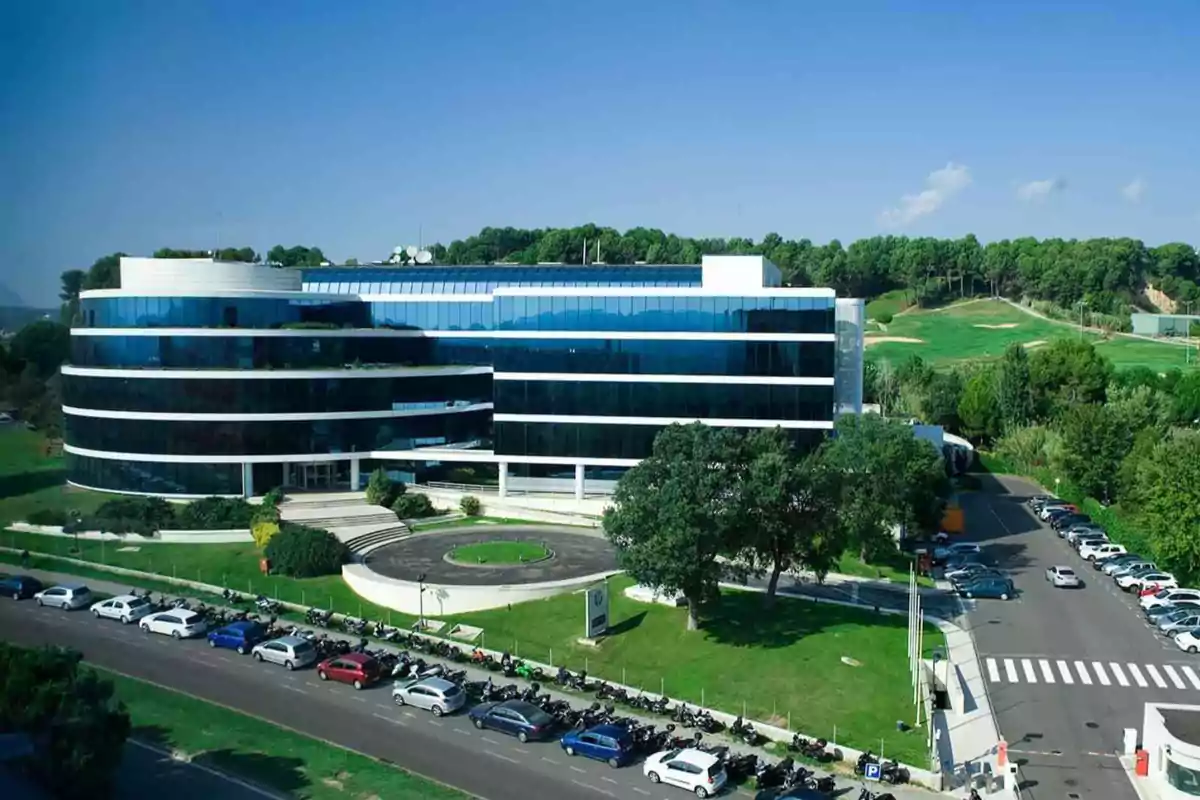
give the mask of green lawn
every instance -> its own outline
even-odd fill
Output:
[[[1065,336],[1079,337],[1078,329],[1064,323],[1037,318],[1000,301],[980,300],[926,310],[915,310],[895,318],[884,334],[867,337],[867,358],[900,363],[915,353],[935,367],[947,367],[963,361],[999,358],[1010,344],[1017,343],[1033,348]],[[1158,371],[1185,366],[1185,348],[1177,345],[1120,337],[1105,338],[1090,333],[1085,335],[1117,368],[1143,365]],[[881,341],[871,345],[871,339],[897,337],[920,340],[916,342]]]
[[[66,486],[65,460],[60,456],[50,457],[45,453],[46,441],[42,435],[14,424],[0,430],[0,524],[22,520],[32,511],[44,508],[76,509],[87,515],[111,496]]]
[[[596,648],[576,643],[583,634],[584,598],[576,593],[447,619],[483,627],[486,647],[510,651],[522,657],[587,670],[594,676],[618,681],[683,700],[786,725],[809,734],[833,738],[843,744],[878,751],[882,737],[886,755],[922,765],[926,758],[922,733],[897,733],[894,721],[913,717],[905,618],[846,607],[781,598],[773,611],[764,614],[762,594],[727,590],[700,632],[685,630],[686,611],[629,600],[621,593],[632,581],[619,576],[610,580],[610,635]],[[930,626],[925,637],[928,651],[943,644],[942,635]],[[841,661],[843,655],[857,660],[862,666],[848,666]]]
[[[472,564],[516,564],[543,559],[550,555],[546,547],[538,543],[521,541],[494,541],[469,544],[454,548],[450,553],[451,560]]]
[[[208,766],[287,795],[314,800],[344,800],[350,798],[465,800],[469,795],[371,758],[336,747],[212,703],[101,669],[96,670],[115,685],[117,697],[127,706],[133,725],[131,736],[147,744],[187,754],[192,762]]]
[[[449,520],[430,523],[424,523],[418,522],[410,526],[411,530],[424,532],[428,531],[478,525],[482,526],[493,525],[511,525],[534,526],[553,524],[543,522],[504,517],[493,517],[481,516],[479,517],[465,517]]]
[[[889,563],[863,563],[857,554],[848,551],[841,556],[834,567],[834,571],[845,575],[901,583],[908,583],[912,558],[898,551]],[[934,587],[934,582],[930,577],[918,576],[919,586]]]

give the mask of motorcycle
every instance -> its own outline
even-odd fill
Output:
[[[734,736],[740,738],[743,742],[749,746],[755,746],[759,743],[760,736],[751,724],[743,722],[743,716],[738,716],[730,728],[730,733]]]
[[[861,790],[857,800],[897,800],[891,793],[876,793],[872,792],[864,786]]]
[[[255,606],[262,612],[270,614],[277,614],[282,609],[281,605],[278,601],[272,600],[263,595],[259,594],[255,600]]]

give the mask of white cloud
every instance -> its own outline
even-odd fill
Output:
[[[905,227],[920,218],[933,213],[943,206],[946,202],[970,185],[972,179],[968,167],[951,162],[944,167],[930,173],[926,178],[925,187],[920,193],[904,195],[896,207],[884,211],[880,216],[881,223],[888,227]]]
[[[1019,185],[1016,191],[1018,198],[1026,202],[1037,202],[1045,200],[1049,196],[1066,188],[1066,181],[1060,178],[1052,178],[1054,179],[1035,180]]]
[[[1143,198],[1147,189],[1146,182],[1140,177],[1135,179],[1121,189],[1121,193],[1131,203],[1139,203]]]

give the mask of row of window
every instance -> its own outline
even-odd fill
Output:
[[[317,454],[380,450],[405,450],[424,446],[480,444],[490,441],[491,410],[460,413],[381,419],[281,422],[204,422],[110,419],[65,415],[65,442],[83,449],[146,454],[209,456]]]
[[[529,455],[571,458],[608,458],[641,459],[651,454],[654,437],[662,427],[647,425],[624,425],[573,423],[563,423],[495,422],[495,451],[497,455]],[[825,433],[820,430],[784,429],[788,436],[798,446],[806,448],[813,447],[825,438]]]
[[[303,271],[304,291],[343,294],[486,294],[501,286],[547,287],[558,286],[630,286],[696,287],[701,285],[702,271],[700,266],[527,266],[495,266],[374,268],[312,268]]]
[[[634,374],[671,374],[823,377],[834,376],[835,346],[829,342],[770,342],[658,340],[554,340],[373,337],[293,336],[289,337],[218,336],[214,337],[164,336],[71,336],[71,363],[77,366],[119,368],[204,369],[285,369],[336,368],[355,365],[385,365],[422,366],[463,365],[494,366],[497,372],[552,372]]]
[[[632,296],[608,297],[587,296],[565,297],[523,296],[499,296],[494,299],[496,327],[500,329],[552,331],[657,331],[787,333],[834,333],[834,298],[777,296],[769,297],[656,297]]]
[[[81,485],[101,489],[154,494],[239,495],[243,492],[242,464],[196,464],[122,461],[96,458],[67,453],[67,480]]]
[[[373,325],[377,327],[439,331],[466,330],[490,330],[493,326],[493,301],[476,302],[370,302],[370,314]]]
[[[644,383],[498,380],[494,384],[495,413],[643,417],[679,417],[693,419],[825,420],[833,419],[833,386],[743,385],[729,384]]]
[[[283,379],[266,378],[220,379],[113,378],[70,375],[62,375],[63,405],[79,408],[166,413],[301,413],[400,410],[447,408],[492,402],[492,379],[490,374],[443,376],[423,376],[418,373],[407,377]]]
[[[370,312],[366,304],[355,301],[333,301],[309,299],[260,298],[172,297],[101,297],[81,299],[81,327],[117,328],[130,327],[278,328],[285,325],[305,323],[359,328],[370,327]]]

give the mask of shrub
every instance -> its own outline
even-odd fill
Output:
[[[402,496],[406,490],[405,484],[392,480],[383,468],[378,468],[371,473],[365,493],[367,502],[385,507],[391,507],[398,497]]]
[[[893,314],[886,312],[878,314],[875,318],[876,322],[881,325],[888,325],[894,320]]]
[[[266,493],[263,498],[262,505],[277,508],[286,496],[282,487],[275,487]]]
[[[54,508],[44,508],[32,511],[27,517],[27,522],[34,525],[57,526],[65,526],[71,521],[65,510]]]
[[[179,529],[188,530],[220,530],[243,529],[250,527],[256,508],[241,498],[213,497],[201,498],[184,506],[176,514],[176,524]]]
[[[272,569],[290,577],[302,578],[336,574],[347,558],[348,552],[346,545],[328,531],[285,522],[280,524],[278,533],[272,536],[265,549],[265,555],[271,561]]]
[[[477,497],[470,495],[464,495],[460,501],[460,509],[462,513],[469,517],[475,517],[480,515],[482,511],[482,503]]]
[[[431,516],[436,512],[428,496],[418,493],[412,494],[402,494],[392,503],[391,510],[401,519],[416,519]]]
[[[148,535],[164,528],[170,529],[175,522],[175,512],[173,506],[165,500],[156,497],[117,498],[103,503],[96,511],[91,520],[96,525],[80,528],[84,530],[98,529],[109,532],[135,532]]]
[[[256,546],[260,549],[265,549],[274,536],[279,533],[280,527],[276,521],[270,520],[261,520],[254,523],[251,527],[251,532]]]

